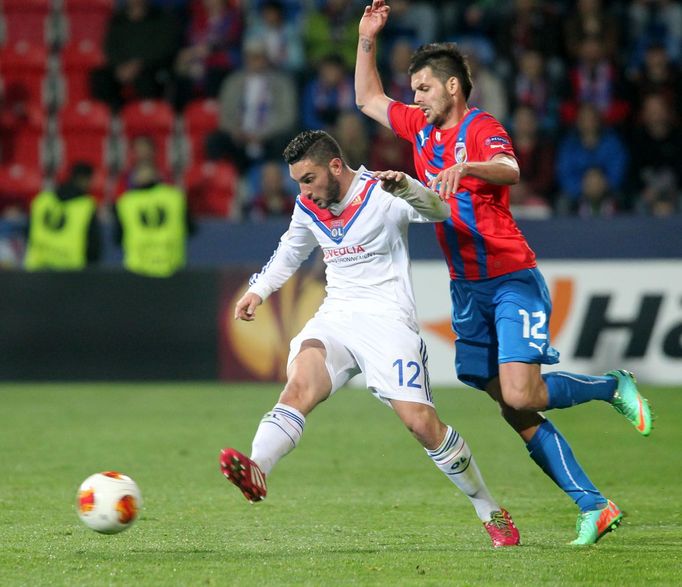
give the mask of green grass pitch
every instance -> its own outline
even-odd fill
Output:
[[[594,403],[551,414],[595,483],[626,512],[623,526],[591,548],[567,547],[575,532],[576,507],[531,463],[521,442],[501,420],[493,403],[474,390],[436,390],[435,397],[442,418],[465,435],[495,497],[511,511],[522,534],[523,547],[494,551],[470,504],[434,466],[391,411],[362,390],[343,389],[309,416],[300,446],[277,466],[270,478],[268,500],[252,506],[219,474],[218,451],[229,444],[247,452],[259,419],[275,402],[280,388],[272,385],[164,384],[3,384],[0,390],[0,586],[73,585],[434,585],[682,585],[682,471],[679,453],[682,443],[682,389],[644,389],[658,414],[653,436],[644,439],[606,404]],[[146,506],[133,528],[116,536],[98,535],[81,524],[75,513],[75,492],[81,481],[94,472],[114,469],[132,476],[140,486]]]

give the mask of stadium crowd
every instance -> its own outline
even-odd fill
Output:
[[[0,67],[0,215],[5,218],[25,217],[35,194],[66,179],[73,164],[88,163],[95,169],[90,187],[105,218],[119,196],[134,185],[135,167],[153,163],[160,179],[184,189],[191,215],[249,219],[291,215],[296,188],[280,158],[287,141],[302,129],[323,129],[338,139],[351,165],[367,162],[372,169],[401,169],[413,174],[410,145],[363,117],[355,106],[353,81],[358,23],[365,0],[2,0]],[[392,0],[391,21],[382,35],[379,58],[386,94],[410,103],[413,96],[407,71],[410,54],[418,45],[436,40],[457,41],[470,58],[475,87],[469,104],[488,111],[510,128],[523,179],[512,189],[513,213],[522,218],[545,218],[557,214],[606,217],[620,213],[664,216],[679,213],[682,188],[682,136],[678,130],[682,106],[682,4],[673,0],[471,0],[456,2]]]

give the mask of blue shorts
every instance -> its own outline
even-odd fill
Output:
[[[458,378],[466,384],[484,390],[489,381],[498,376],[500,363],[516,362],[546,364],[559,363],[559,352],[550,345],[549,332],[549,323],[551,312],[551,299],[543,276],[537,268],[518,271],[494,278],[474,281],[452,280],[450,286],[452,305],[452,325],[457,337],[455,363]]]

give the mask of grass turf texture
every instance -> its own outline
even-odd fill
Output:
[[[551,414],[595,483],[627,513],[622,527],[593,547],[571,548],[577,509],[531,462],[522,443],[501,420],[493,403],[474,390],[437,390],[436,401],[442,417],[465,435],[495,497],[513,513],[524,543],[522,548],[493,550],[467,499],[438,471],[392,413],[363,390],[344,389],[309,416],[302,442],[272,473],[267,501],[252,506],[219,474],[218,450],[228,444],[247,451],[260,418],[276,401],[278,386],[201,384],[75,385],[0,385],[0,585],[540,585],[672,585],[682,583],[681,473],[678,454],[682,441],[682,390],[645,389],[659,416],[651,438],[643,438],[606,404],[595,403]],[[134,527],[116,536],[99,535],[83,526],[75,514],[75,492],[81,481],[94,472],[114,469],[130,475],[139,483],[146,506]]]

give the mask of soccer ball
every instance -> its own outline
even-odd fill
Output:
[[[89,477],[80,485],[77,495],[77,507],[78,515],[84,524],[93,530],[106,534],[114,534],[122,531],[131,526],[135,520],[142,505],[141,494],[137,485],[129,476],[113,471],[94,474]]]

